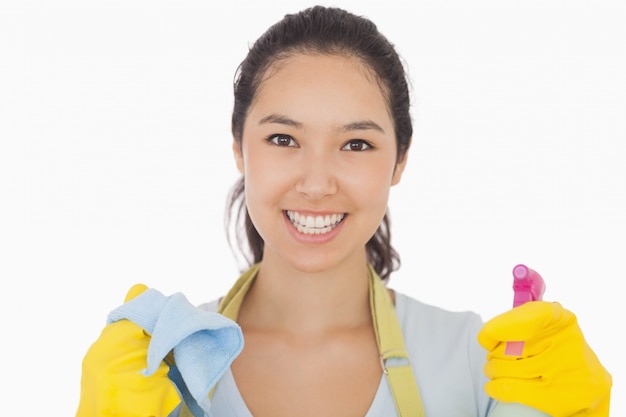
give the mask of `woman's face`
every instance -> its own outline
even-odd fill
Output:
[[[245,176],[245,196],[250,217],[265,243],[263,261],[285,262],[296,269],[307,272],[320,272],[346,262],[362,265],[366,258],[365,244],[375,232],[386,211],[390,187],[399,181],[405,162],[396,163],[396,146],[393,122],[382,91],[372,75],[359,59],[315,54],[300,54],[286,58],[269,70],[258,89],[244,125],[242,144],[233,146],[238,169]]]

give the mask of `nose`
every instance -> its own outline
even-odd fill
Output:
[[[319,200],[335,194],[338,188],[336,173],[337,169],[332,157],[328,155],[313,155],[309,153],[308,155],[303,155],[299,168],[300,174],[295,186],[295,190],[309,200]]]

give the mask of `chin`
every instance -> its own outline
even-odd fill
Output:
[[[311,274],[323,273],[335,269],[340,268],[351,262],[350,257],[345,254],[341,255],[334,251],[324,250],[323,253],[310,253],[313,251],[306,251],[306,254],[301,252],[299,255],[292,252],[281,261],[286,263],[288,267],[302,273]],[[363,262],[365,262],[365,257],[363,257]],[[358,259],[362,259],[360,255]]]

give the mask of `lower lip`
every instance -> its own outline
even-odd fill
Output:
[[[284,211],[284,218],[287,225],[287,228],[291,235],[299,242],[309,244],[321,244],[326,243],[332,240],[337,236],[345,221],[347,217],[345,214],[341,222],[340,222],[332,229],[328,232],[323,234],[306,234],[299,232],[290,220]]]

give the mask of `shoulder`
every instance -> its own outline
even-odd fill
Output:
[[[482,319],[477,313],[470,311],[452,311],[424,303],[405,294],[396,292],[395,294],[396,302],[396,311],[399,319],[403,327],[411,328],[415,326],[433,328],[433,330],[441,330],[457,328],[472,328],[482,326]]]
[[[217,299],[215,299],[211,301],[198,305],[198,308],[205,311],[212,312],[216,312],[218,308],[221,298]]]

